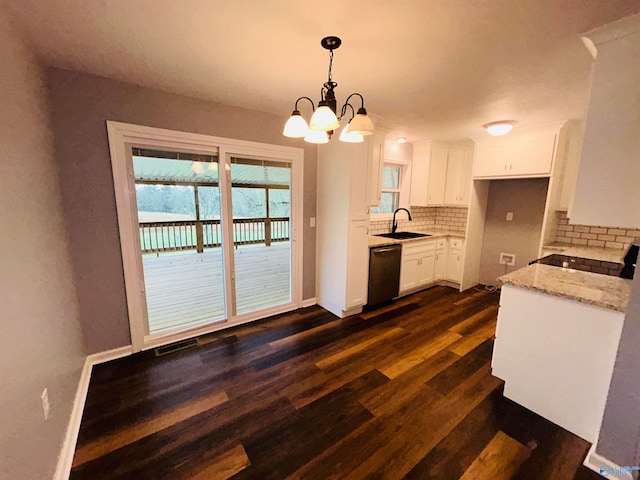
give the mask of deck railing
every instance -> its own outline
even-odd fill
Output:
[[[169,252],[185,250],[196,250],[203,253],[204,248],[212,248],[222,246],[222,234],[220,220],[205,220],[199,221],[189,220],[187,221],[152,222],[139,222],[141,246],[142,253],[152,253]],[[264,244],[268,246],[274,242],[289,241],[289,217],[280,217],[278,218],[267,218],[233,219],[233,231],[234,245]]]

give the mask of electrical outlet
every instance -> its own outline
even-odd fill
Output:
[[[515,254],[507,253],[500,253],[500,257],[499,262],[501,265],[514,266],[515,266],[515,258],[516,258]]]
[[[506,217],[506,221],[513,221],[514,216],[513,212],[507,212]]]
[[[42,405],[44,417],[45,420],[48,420],[50,412],[50,407],[48,394],[48,390],[49,389],[45,388],[42,393],[41,396]]]

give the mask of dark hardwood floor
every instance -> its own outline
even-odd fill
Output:
[[[435,287],[361,315],[339,319],[319,307],[313,307],[200,338],[198,347],[157,357],[150,351],[94,367],[72,470],[71,479],[338,479],[560,479],[595,480],[601,477],[581,465],[590,444],[502,397],[502,382],[491,375],[490,363],[499,295],[471,290],[461,293],[446,287]]]

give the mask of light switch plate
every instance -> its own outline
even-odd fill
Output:
[[[513,221],[514,216],[513,212],[507,212],[506,217],[506,221]]]
[[[500,253],[500,258],[499,262],[501,265],[514,266],[515,266],[515,258],[516,258],[515,254],[509,253]]]
[[[50,412],[50,407],[48,393],[48,389],[46,388],[42,391],[41,398],[42,404],[44,419],[48,420]]]

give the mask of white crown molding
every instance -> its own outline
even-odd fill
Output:
[[[582,34],[582,36],[590,39],[596,46],[614,40],[630,35],[640,33],[640,14],[637,14],[628,16],[616,21],[591,30]]]

